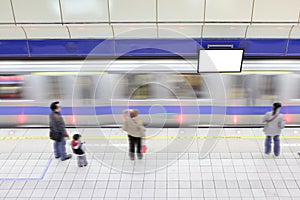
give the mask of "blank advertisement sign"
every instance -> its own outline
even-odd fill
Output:
[[[198,64],[198,70],[197,68],[198,73],[203,73],[222,72],[241,72],[242,68],[243,54],[244,50],[242,49],[200,49],[199,51]]]

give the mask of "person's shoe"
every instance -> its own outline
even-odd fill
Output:
[[[55,156],[56,159],[60,158],[60,156]]]
[[[140,153],[137,154],[138,159],[142,159],[143,157],[144,156]]]
[[[130,152],[129,155],[130,159],[133,160],[134,160],[135,155],[133,154],[135,153]]]
[[[273,158],[278,158],[280,156],[278,155],[273,155]]]
[[[69,159],[73,156],[70,154],[68,155],[63,159],[60,160],[64,161]]]
[[[84,167],[81,165],[79,165],[79,167]]]
[[[300,151],[299,151],[297,153],[300,157]]]

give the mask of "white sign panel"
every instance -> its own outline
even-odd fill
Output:
[[[198,66],[198,71],[199,73],[206,72],[241,72],[242,67],[243,55],[243,49],[200,49],[199,51]]]

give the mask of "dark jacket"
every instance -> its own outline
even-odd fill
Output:
[[[82,142],[79,142],[74,140],[71,142],[71,146],[74,154],[81,155],[85,154],[85,148]]]
[[[49,116],[50,122],[49,121],[50,129],[50,138],[56,141],[61,141],[64,137],[68,137],[68,135],[65,128],[65,124],[63,119],[60,113],[58,112],[51,112]]]

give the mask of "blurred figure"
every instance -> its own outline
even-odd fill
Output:
[[[79,134],[74,134],[73,137],[73,141],[72,139],[71,145],[73,152],[73,153],[77,155],[78,166],[80,167],[87,166],[88,163],[86,157],[86,153],[85,155],[86,148],[84,144],[85,143],[81,141],[81,135]]]
[[[142,154],[142,140],[145,136],[145,128],[142,121],[138,116],[139,113],[138,110],[124,110],[123,113],[124,121],[123,130],[127,132],[128,133],[129,145],[129,156],[131,160],[135,160],[135,147],[136,149],[138,159],[142,159],[143,155]]]
[[[281,103],[274,103],[273,106],[273,111],[271,112],[267,112],[263,118],[263,122],[265,123],[264,129],[263,130],[266,136],[265,143],[265,152],[266,154],[270,154],[271,153],[271,149],[272,139],[273,137],[274,145],[274,154],[275,156],[279,156],[280,152],[280,140],[279,138],[281,133],[281,129],[283,129],[285,125],[282,114],[280,114]]]
[[[60,106],[58,101],[51,103],[50,108],[52,111],[49,116],[50,120],[50,138],[55,141],[54,142],[54,150],[55,158],[61,158],[62,161],[69,159],[73,156],[71,154],[67,155],[65,146],[66,142],[65,138],[69,139],[69,136],[65,128],[65,124],[60,112],[61,110],[61,106]]]

